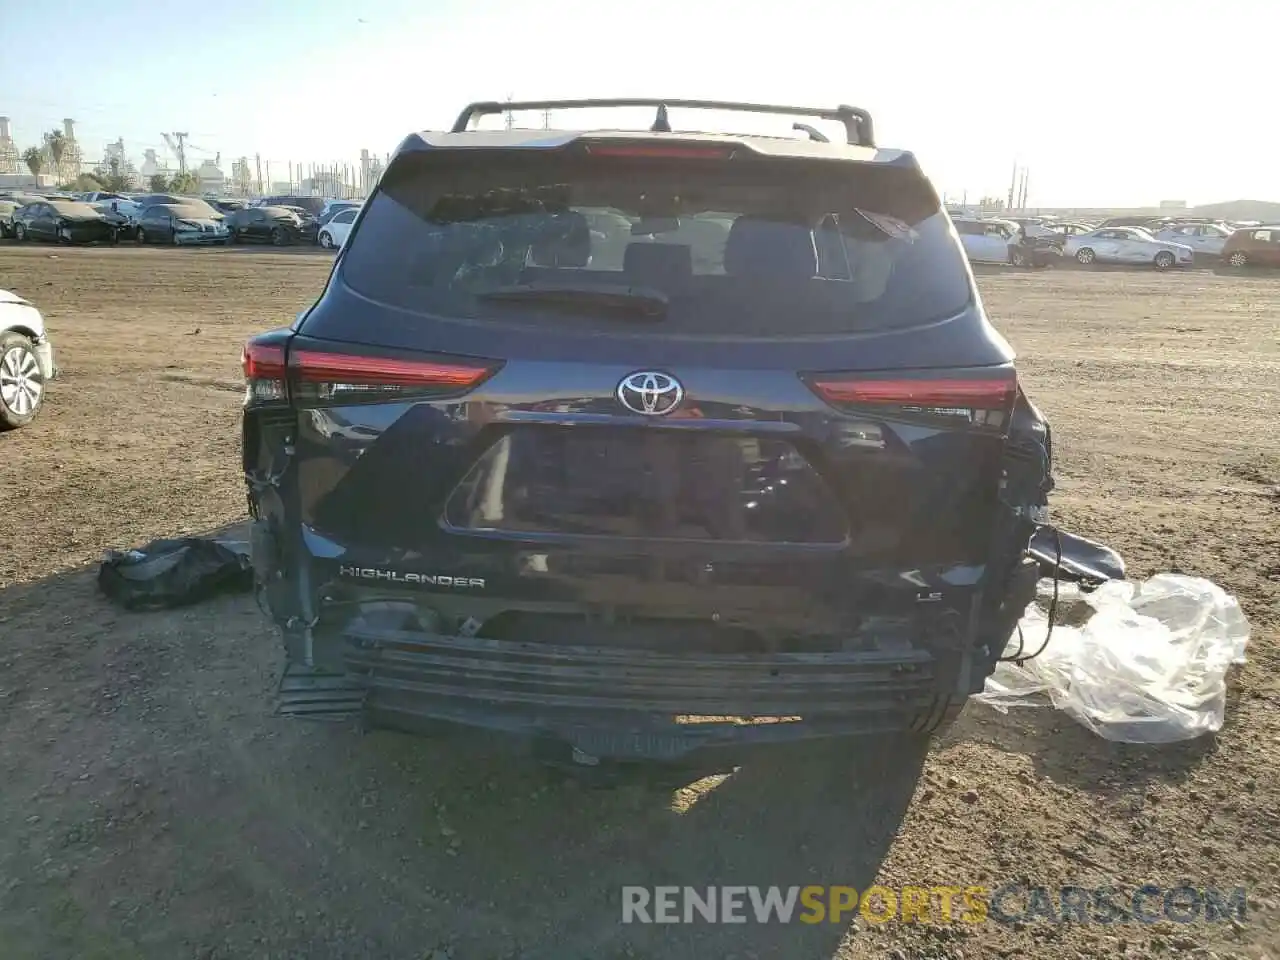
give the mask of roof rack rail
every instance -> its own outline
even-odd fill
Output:
[[[874,148],[875,144],[872,116],[867,110],[847,105],[839,105],[833,108],[772,105],[724,101],[636,98],[610,99],[549,100],[539,101],[487,101],[470,103],[460,114],[452,129],[454,133],[468,132],[473,121],[487,115],[495,115],[518,110],[536,110],[638,107],[654,107],[657,111],[654,129],[670,128],[665,123],[666,108],[685,108],[734,111],[813,117],[841,122],[845,128],[847,144]]]

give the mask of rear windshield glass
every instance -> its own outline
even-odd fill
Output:
[[[958,313],[973,297],[965,262],[930,184],[916,172],[879,165],[758,158],[702,159],[607,158],[566,152],[525,150],[487,154],[481,162],[470,152],[407,155],[392,164],[367,208],[340,267],[341,280],[372,300],[440,316],[542,325],[583,323],[582,315],[534,298],[493,295],[513,288],[634,291],[666,300],[658,328],[673,333],[724,335],[814,334],[913,325]]]
[[[201,199],[192,197],[173,197],[166,195],[156,195],[139,199],[143,201],[143,206],[158,205],[187,208],[189,210],[198,211],[198,216],[207,217],[216,213],[213,207]]]
[[[57,213],[70,216],[95,216],[98,212],[88,203],[72,201],[50,201],[50,205]]]
[[[195,204],[188,202],[181,204],[165,205],[165,209],[174,216],[190,219],[210,219],[219,220],[224,217],[220,212],[205,204]]]

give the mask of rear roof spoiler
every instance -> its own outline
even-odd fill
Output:
[[[470,130],[473,122],[484,116],[501,114],[509,111],[641,107],[653,107],[657,113],[651,131],[667,132],[671,130],[667,117],[667,108],[686,108],[814,117],[843,123],[846,133],[846,141],[851,146],[875,147],[873,120],[868,110],[847,105],[839,105],[833,108],[773,105],[726,101],[632,98],[614,99],[545,100],[541,101],[474,102],[468,105],[460,114],[452,129],[452,133],[464,133]]]

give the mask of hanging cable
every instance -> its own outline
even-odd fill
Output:
[[[1017,626],[1018,642],[1017,652],[1011,656],[1002,656],[999,662],[1008,662],[1020,665],[1042,654],[1047,648],[1052,636],[1056,620],[1058,602],[1062,553],[1061,536],[1057,528],[1049,528],[1053,530],[1055,549],[1055,565],[1052,583],[1052,594],[1047,613],[1047,626],[1045,638],[1034,653],[1024,655],[1024,638],[1020,622]],[[1043,525],[1037,527],[1036,532],[1043,529]]]

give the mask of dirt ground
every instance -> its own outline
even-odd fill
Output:
[[[1047,708],[1003,716],[975,703],[925,758],[883,744],[767,760],[673,791],[639,784],[608,791],[583,790],[480,738],[424,739],[271,717],[279,649],[251,600],[234,598],[174,613],[126,615],[96,596],[92,565],[104,549],[238,521],[246,503],[238,469],[239,346],[249,333],[288,322],[320,290],[330,259],[306,252],[22,248],[0,245],[0,285],[32,298],[45,312],[64,368],[36,425],[0,438],[0,958],[32,958],[636,958],[912,958],[1161,956],[1274,958],[1280,946],[1280,682],[1276,674],[1280,608],[1280,279],[1138,272],[990,273],[979,278],[989,312],[1019,352],[1024,382],[1054,422],[1059,484],[1053,509],[1064,526],[1118,546],[1137,576],[1170,569],[1208,576],[1239,596],[1254,628],[1247,666],[1234,678],[1226,728],[1217,736],[1170,748],[1112,746]],[[862,889],[876,880],[885,884],[1246,886],[1250,892],[1245,923],[942,925],[854,923],[638,926],[621,924],[621,884],[843,884]]]

